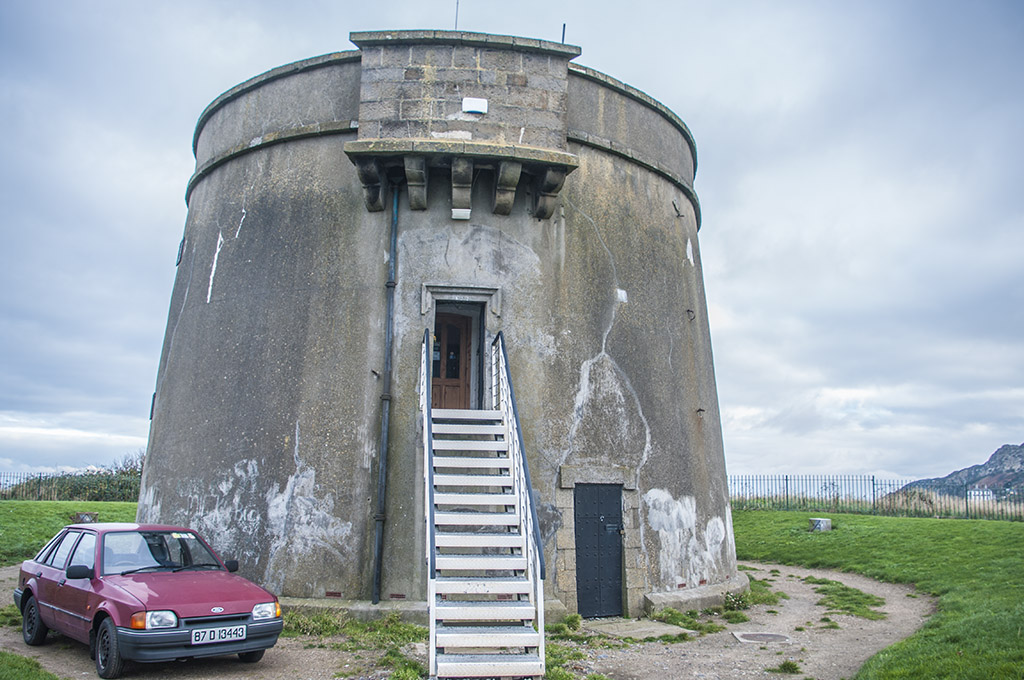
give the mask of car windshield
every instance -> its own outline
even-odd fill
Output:
[[[205,545],[194,533],[186,531],[125,531],[104,534],[103,541],[102,574],[106,575],[136,573],[150,571],[193,569],[222,569],[221,565]]]

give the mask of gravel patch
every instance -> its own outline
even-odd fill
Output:
[[[877,582],[854,574],[759,563],[745,563],[758,570],[749,572],[754,578],[771,580],[771,587],[790,596],[774,606],[758,605],[744,611],[751,620],[727,625],[723,631],[680,643],[632,643],[616,649],[577,646],[585,657],[565,665],[576,674],[600,673],[614,680],[628,680],[702,678],[710,680],[787,677],[766,671],[787,660],[799,664],[799,677],[832,680],[851,677],[870,656],[917,631],[934,609],[932,598],[915,592],[911,587]],[[123,677],[139,680],[327,680],[342,676],[355,679],[386,678],[391,672],[375,666],[381,652],[373,650],[350,652],[331,648],[330,642],[307,638],[282,639],[256,664],[243,664],[234,657],[220,657],[198,661],[130,665]],[[96,678],[95,668],[85,646],[53,633],[42,647],[29,647],[22,642],[20,628],[0,628],[0,649],[37,659],[46,670],[66,679]],[[873,621],[845,615],[828,614],[840,628],[828,628],[821,618],[826,616],[826,608],[815,603],[820,599],[813,586],[800,580],[806,576],[831,579],[884,598],[885,619]],[[0,590],[9,599],[16,582],[17,567],[0,568]],[[423,644],[406,649],[407,655],[425,662]],[[755,642],[740,642],[736,633],[754,638]],[[770,641],[784,635],[789,642]]]

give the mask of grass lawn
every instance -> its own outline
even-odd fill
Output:
[[[859,678],[1024,679],[1024,523],[999,521],[904,518],[827,514],[833,520],[833,532],[809,533],[807,520],[822,513],[769,511],[736,511],[733,516],[738,558],[743,559],[851,571],[883,581],[915,584],[919,590],[938,596],[938,611],[917,634],[874,655],[855,677]]]
[[[71,516],[77,512],[98,512],[98,521],[115,522],[135,522],[137,504],[129,502],[73,502],[51,501],[22,501],[6,500],[0,502],[0,566],[14,565],[34,556],[59,529],[72,521]]]

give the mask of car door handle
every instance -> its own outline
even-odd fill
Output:
[[[63,586],[65,584],[66,580],[67,579],[61,579],[58,584],[59,586]]]
[[[37,578],[41,578],[42,576],[42,572],[40,571],[38,573],[37,571],[35,575]]]

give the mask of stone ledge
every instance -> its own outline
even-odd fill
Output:
[[[351,42],[361,48],[393,45],[439,43],[521,51],[560,55],[570,59],[580,55],[582,51],[578,46],[516,36],[457,31],[433,30],[399,30],[389,31],[352,32],[349,36]]]
[[[738,594],[749,591],[749,580],[746,574],[742,572],[738,572],[723,583],[701,586],[668,592],[654,592],[645,594],[643,600],[643,606],[645,614],[650,615],[659,610],[670,607],[682,612],[689,610],[699,610],[722,605],[727,593]]]
[[[522,145],[502,144],[449,139],[440,140],[417,138],[397,139],[368,139],[346,142],[343,149],[350,157],[363,156],[394,157],[410,155],[439,156],[464,156],[479,160],[499,161],[504,160],[517,160],[522,162],[564,166],[569,173],[578,166],[578,157],[573,154],[542,148]]]

